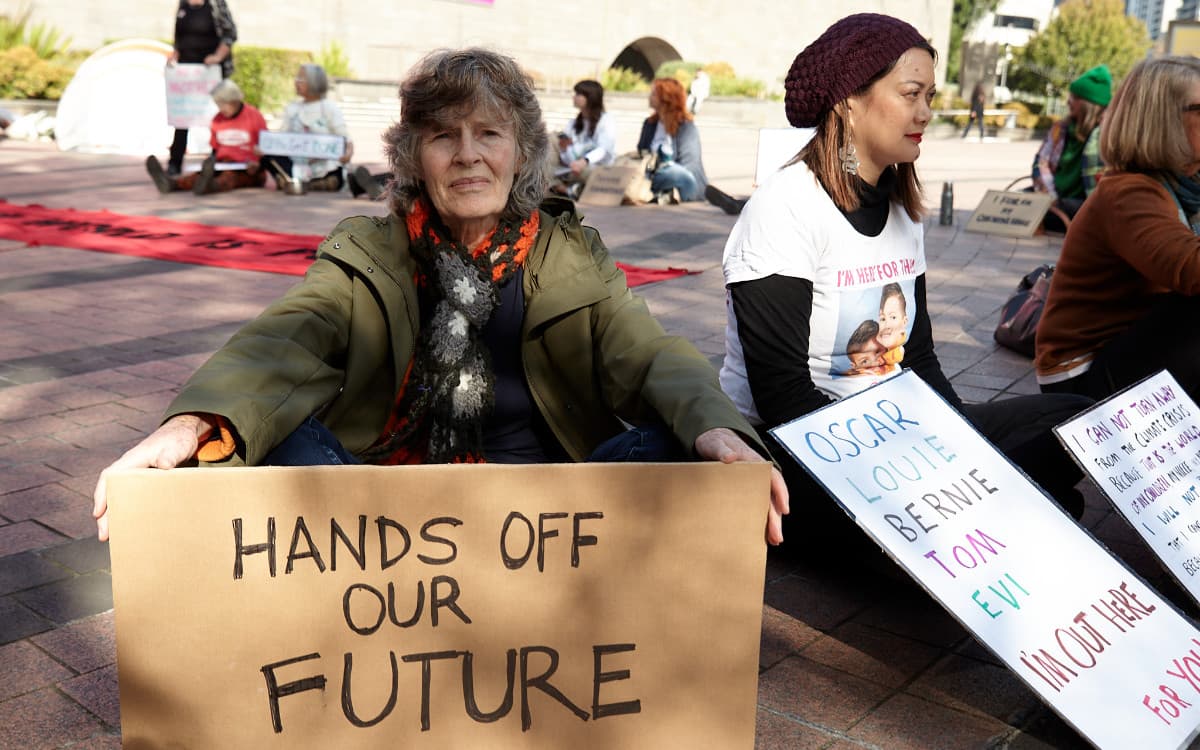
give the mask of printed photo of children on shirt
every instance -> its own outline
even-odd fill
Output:
[[[913,281],[910,279],[900,283],[892,282],[879,287],[870,287],[842,294],[834,351],[842,354],[833,356],[832,377],[857,377],[870,376],[880,380],[899,372],[904,355],[904,346],[911,331],[908,308],[913,292]]]

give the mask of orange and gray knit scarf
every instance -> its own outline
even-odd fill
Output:
[[[482,340],[482,331],[499,302],[498,288],[521,268],[537,236],[540,220],[537,210],[521,223],[502,220],[494,231],[472,250],[455,240],[424,198],[418,199],[406,218],[411,253],[418,263],[417,283],[423,309],[432,309],[432,318],[423,322],[416,348],[383,434],[364,456],[366,462],[381,464],[429,463],[471,463],[483,461],[483,424],[494,403],[494,380],[490,354]]]

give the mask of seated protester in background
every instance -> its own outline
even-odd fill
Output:
[[[288,104],[283,115],[281,130],[285,132],[341,135],[345,140],[345,150],[340,160],[290,158],[277,155],[263,155],[262,162],[276,181],[277,188],[284,189],[290,180],[299,179],[306,191],[339,191],[345,182],[343,166],[351,160],[354,148],[343,115],[336,103],[327,98],[328,78],[322,66],[310,63],[300,65],[294,83],[296,92],[301,98]]]
[[[1035,191],[1047,193],[1055,198],[1055,204],[1069,217],[1074,217],[1087,196],[1094,190],[1104,166],[1099,147],[1102,116],[1112,97],[1112,78],[1107,66],[1100,65],[1091,69],[1070,84],[1068,100],[1068,115],[1054,123],[1033,162],[1032,175]],[[1045,229],[1064,232],[1061,219],[1048,212],[1044,222]]]
[[[370,200],[377,200],[383,197],[387,183],[391,178],[391,172],[382,172],[373,174],[364,166],[359,166],[347,175],[346,181],[353,198],[366,194]]]
[[[559,161],[560,168],[556,172],[556,179],[550,187],[553,192],[577,199],[593,168],[612,164],[615,158],[616,142],[615,128],[612,119],[605,111],[602,84],[593,80],[582,80],[575,84],[573,104],[580,111],[560,132],[558,141]]]
[[[259,110],[244,102],[243,92],[231,79],[224,79],[213,88],[212,97],[219,108],[210,125],[212,153],[204,160],[201,171],[171,178],[154,155],[146,159],[146,168],[159,191],[164,194],[177,190],[191,190],[197,195],[249,187],[261,187],[265,184],[266,176],[260,165],[257,144],[260,132],[267,129],[265,119]],[[243,163],[244,169],[215,170],[216,163]]]
[[[1200,232],[1200,59],[1189,56],[1144,59],[1127,75],[1108,113],[1100,147],[1108,170],[1071,225],[1061,250],[1037,332],[1035,361],[1038,383],[1044,392],[1079,393],[1100,400],[1166,367],[1192,398],[1200,399]]]
[[[699,133],[686,106],[686,95],[680,82],[672,78],[658,78],[653,81],[648,103],[654,113],[644,121],[637,147],[639,154],[651,154],[651,189],[660,204],[672,201],[677,191],[679,201],[698,201],[703,199],[707,180],[703,166]]]
[[[383,136],[392,171],[390,215],[346,219],[323,241],[303,280],[242,329],[190,378],[166,413],[165,423],[114,463],[113,468],[152,467],[167,469],[195,458],[214,465],[414,464],[429,463],[704,460],[762,462],[766,451],[754,430],[725,395],[708,360],[682,337],[668,335],[631,290],[594,229],[582,225],[571,201],[556,197],[542,203],[549,184],[549,141],[532,81],[513,59],[484,49],[440,50],[417,62],[402,85],[400,119]],[[780,515],[787,512],[786,486],[773,468],[765,527],[768,542],[780,543]],[[104,473],[94,494],[100,539],[108,537]]]
[[[931,120],[935,80],[935,53],[923,35],[905,21],[868,12],[849,16],[835,23],[795,58],[786,78],[785,111],[792,126],[817,129],[813,138],[791,161],[764,181],[747,202],[725,246],[723,266],[728,293],[725,361],[719,377],[726,392],[761,433],[780,464],[798,512],[789,517],[785,535],[801,554],[878,560],[877,547],[766,431],[854,393],[910,368],[1077,518],[1083,512],[1083,498],[1074,486],[1083,475],[1052,433],[1052,428],[1093,403],[1088,397],[1035,395],[964,405],[942,370],[935,350],[926,294],[922,193],[913,162],[920,156],[920,137]],[[886,279],[859,276],[856,270],[877,267],[906,269]]]

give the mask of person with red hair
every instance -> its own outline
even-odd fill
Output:
[[[677,191],[679,201],[697,201],[703,199],[707,181],[702,161],[699,133],[686,106],[687,98],[682,84],[674,78],[658,78],[653,81],[648,104],[655,112],[644,121],[638,144],[639,154],[652,154],[651,188],[659,203],[669,202]]]

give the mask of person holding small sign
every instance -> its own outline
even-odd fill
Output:
[[[197,195],[246,187],[261,187],[265,184],[266,174],[260,167],[256,146],[260,132],[266,129],[266,120],[258,109],[244,102],[243,92],[233,81],[225,79],[212,90],[212,98],[219,108],[210,125],[212,153],[204,162],[199,172],[173,177],[165,171],[155,155],[146,159],[146,168],[159,191],[164,194],[177,190],[191,190]],[[239,169],[217,169],[217,163],[243,167]]]
[[[277,155],[263,155],[262,165],[271,172],[279,189],[286,189],[293,180],[301,181],[305,191],[339,191],[345,183],[344,165],[350,162],[354,149],[344,117],[337,104],[327,98],[328,78],[325,71],[320,65],[309,63],[299,66],[294,83],[296,92],[301,98],[287,105],[282,119],[284,131],[294,133],[336,134],[345,138],[345,150],[339,159],[303,159]]]
[[[1082,496],[1073,488],[1083,474],[1058,444],[1050,429],[1092,403],[1085,397],[1032,395],[996,402],[964,405],[944,374],[935,351],[926,296],[921,190],[914,166],[934,95],[934,50],[916,28],[894,17],[869,13],[851,15],[835,23],[796,57],[786,78],[785,112],[794,127],[816,128],[816,135],[791,161],[764,181],[744,207],[727,243],[723,261],[728,297],[728,322],[721,385],[773,448],[794,497],[804,498],[803,510],[790,516],[788,536],[804,550],[818,555],[868,541],[766,431],[862,390],[907,368],[914,371],[1077,517],[1082,513]],[[864,450],[886,438],[887,425],[861,420],[860,434],[844,434],[847,450]]]
[[[1080,393],[1100,400],[1163,368],[1168,370],[1193,399],[1200,399],[1200,303],[1200,134],[1200,62],[1192,56],[1171,56],[1143,60],[1129,73],[1112,104],[1100,142],[1100,151],[1110,169],[1073,221],[1061,251],[1037,333],[1035,362],[1038,381],[1043,392]]]
[[[173,49],[168,63],[220,65],[223,80],[229,78],[233,72],[232,46],[237,38],[237,30],[225,0],[180,0],[175,25]],[[180,176],[187,145],[187,129],[176,129],[170,151],[167,174],[172,177]]]
[[[392,171],[390,216],[345,219],[321,244],[305,279],[246,326],[192,376],[167,411],[165,424],[106,469],[146,467],[169,468],[196,459],[207,465],[277,465],[676,460],[765,461],[766,447],[722,390],[707,359],[682,337],[667,335],[641,300],[632,295],[596,231],[583,225],[570,200],[545,197],[551,148],[531,81],[513,59],[481,48],[435,52],[418,63],[401,85],[401,119],[384,134]],[[766,534],[772,544],[782,541],[780,516],[788,510],[786,485],[774,470]],[[100,539],[108,538],[104,472],[94,494]]]

